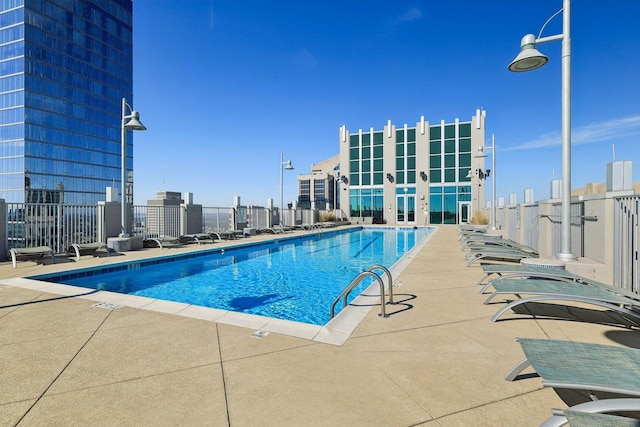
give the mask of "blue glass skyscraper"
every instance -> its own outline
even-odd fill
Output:
[[[93,204],[105,198],[106,187],[120,185],[121,160],[120,118],[122,98],[131,100],[133,87],[132,0],[0,0],[0,197],[8,202],[73,203]],[[132,140],[129,134],[127,153],[127,175],[132,181]],[[132,201],[131,184],[126,199]]]

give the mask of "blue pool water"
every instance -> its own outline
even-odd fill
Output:
[[[283,239],[259,243],[254,245],[212,249],[193,253],[101,267],[33,277],[33,279],[65,284],[241,312],[324,326],[330,319],[330,307],[334,300],[357,275],[375,264],[390,267],[432,231],[430,227],[408,228],[380,228],[379,227],[333,231],[316,235],[298,235]],[[352,292],[350,301],[366,288],[372,281],[366,281]]]

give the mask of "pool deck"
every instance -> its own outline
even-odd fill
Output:
[[[552,313],[554,318],[508,313],[496,324],[489,319],[502,306],[504,298],[486,306],[476,283],[483,274],[479,266],[466,267],[454,226],[440,227],[395,278],[395,305],[387,305],[388,318],[378,317],[379,307],[372,307],[341,346],[280,333],[256,334],[263,324],[240,326],[229,321],[214,321],[206,316],[177,315],[157,301],[152,309],[141,302],[139,307],[106,305],[95,307],[96,300],[69,292],[64,295],[23,286],[19,277],[198,249],[196,245],[170,249],[145,249],[107,258],[84,257],[78,262],[63,260],[54,265],[38,265],[26,260],[13,269],[10,262],[0,263],[0,426],[78,425],[201,426],[535,426],[551,415],[551,408],[567,406],[552,389],[543,389],[539,377],[507,382],[502,377],[524,357],[515,337],[562,339],[638,347],[640,330],[608,325],[599,311],[576,308],[567,311],[550,303],[536,308]],[[577,322],[573,314],[591,316],[592,322]],[[276,236],[248,237],[247,242]],[[238,243],[218,242],[202,247]]]

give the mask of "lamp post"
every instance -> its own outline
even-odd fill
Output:
[[[284,155],[285,154],[281,153],[280,164],[280,210],[279,215],[280,225],[283,225],[282,221],[283,211],[283,170],[293,170],[294,168],[292,165],[290,160],[284,162]]]
[[[517,57],[509,64],[508,69],[515,72],[522,72],[537,69],[548,62],[548,58],[535,49],[536,44],[551,41],[562,40],[562,169],[561,232],[561,249],[556,255],[557,259],[568,261],[576,259],[576,256],[571,253],[571,217],[570,213],[571,191],[571,50],[570,27],[570,0],[563,0],[563,8],[548,19],[541,29],[537,39],[533,34],[528,34],[523,37],[521,43],[521,50]],[[541,37],[544,29],[549,22],[561,12],[563,16],[563,34],[545,37]]]
[[[122,98],[121,129],[121,230],[120,237],[129,237],[127,224],[126,205],[126,129],[137,130],[146,130],[146,128],[139,120],[139,113],[133,110],[131,106],[127,103],[125,98]],[[127,107],[131,114],[127,115]]]
[[[496,231],[496,169],[495,162],[496,158],[495,141],[495,136],[496,135],[492,134],[492,146],[487,146],[485,145],[478,147],[478,153],[473,157],[480,158],[486,158],[487,156],[485,150],[492,150],[492,166],[491,173],[493,174],[492,183],[492,199],[491,222],[491,229]]]

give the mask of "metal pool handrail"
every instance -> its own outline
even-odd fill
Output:
[[[392,280],[390,272],[384,267],[380,265],[373,265],[368,270],[361,273],[348,285],[334,301],[331,306],[330,314],[330,318],[335,317],[335,306],[342,298],[343,302],[343,309],[347,304],[347,300],[348,296],[355,286],[357,286],[363,280],[368,277],[372,277],[376,279],[380,287],[380,300],[381,310],[380,317],[388,317],[385,308],[385,294],[384,283],[379,275],[371,270],[381,269],[388,275],[389,281],[389,286],[391,298],[390,302],[392,303]]]

